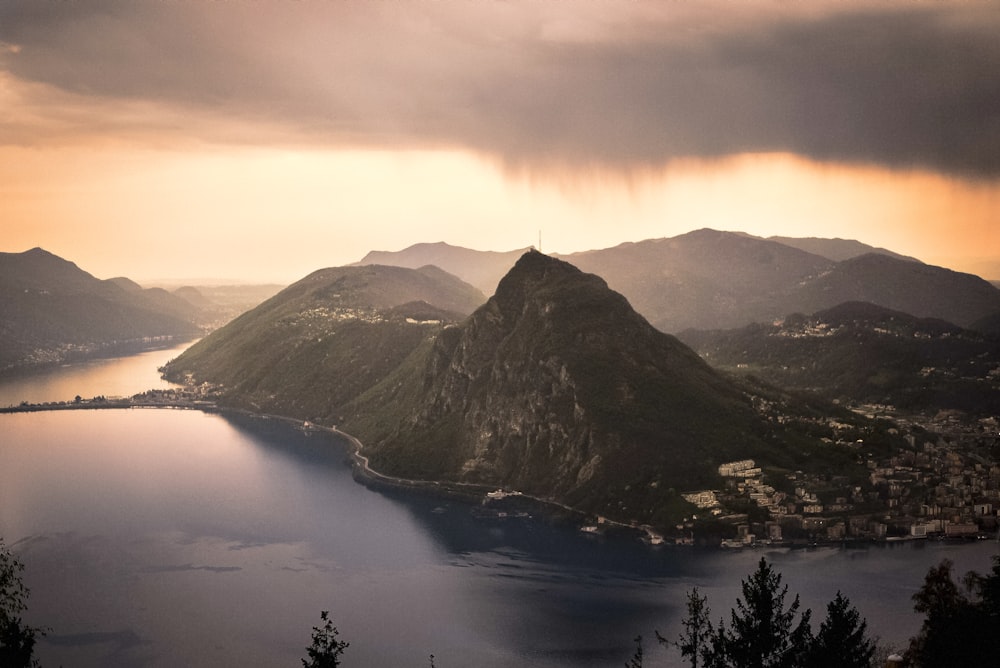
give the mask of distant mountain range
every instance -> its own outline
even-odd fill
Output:
[[[885,248],[873,247],[855,240],[817,238],[813,237],[803,238],[773,236],[766,239],[772,241],[796,248],[838,262],[873,253],[890,257],[900,260],[915,262],[921,262],[915,258],[899,254]]]
[[[600,278],[532,250],[519,259],[484,305],[481,293],[440,269],[361,266],[326,269],[312,274],[202,340],[165,367],[169,379],[210,385],[226,404],[337,425],[361,439],[375,469],[399,477],[471,483],[518,490],[603,516],[667,525],[692,512],[679,491],[717,484],[719,462],[752,458],[786,470],[835,465],[845,475],[867,475],[853,453],[823,446],[803,435],[795,416],[816,410],[793,406],[773,390],[747,383],[738,385],[718,373],[674,337],[656,330]]]
[[[558,256],[583,270],[601,276],[659,330],[675,333],[689,328],[712,329],[739,327],[755,322],[771,322],[793,312],[811,313],[847,301],[866,301],[921,317],[938,317],[966,327],[1000,312],[1000,289],[977,277],[929,265],[856,242],[834,239],[769,240],[738,233],[704,229],[671,238],[628,243],[611,248]],[[434,257],[437,266],[475,284],[488,295],[495,289],[494,277],[500,278],[511,267],[512,254],[483,253],[438,244],[413,246],[398,253],[378,253],[380,264],[416,264]]]
[[[439,241],[439,243],[422,243],[411,246],[401,251],[370,251],[357,265],[386,265],[406,267],[414,269],[429,265],[437,266],[451,273],[477,288],[485,295],[492,295],[498,282],[510,269],[521,255],[529,249],[523,249],[506,252],[480,251],[453,246]]]

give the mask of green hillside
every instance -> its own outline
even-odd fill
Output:
[[[679,336],[714,365],[763,378],[782,387],[812,391],[831,399],[887,404],[932,415],[942,409],[956,409],[985,417],[1000,413],[1000,340],[997,336],[964,329],[938,319],[921,318],[866,303],[850,302],[809,316],[793,315],[776,324],[750,326],[733,330],[687,331]]]
[[[163,290],[142,288],[128,279],[99,280],[70,262],[37,248],[23,253],[0,253],[0,374],[27,370],[49,364],[58,364],[90,357],[131,352],[162,340],[194,338],[199,332],[200,311],[188,302]]]
[[[477,290],[433,266],[416,270],[393,267],[370,266],[325,269],[313,273],[198,342],[164,369],[168,379],[206,383],[219,387],[230,403],[251,409],[336,423],[341,420],[343,406],[394,371],[420,345],[437,334],[446,324],[460,319],[485,299]]]

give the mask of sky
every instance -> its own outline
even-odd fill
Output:
[[[680,234],[705,227],[768,236],[852,238],[950,268],[1000,278],[1000,3],[984,1],[850,0],[580,0],[336,0],[160,0],[53,2],[6,0],[0,4],[0,252],[21,252],[40,245],[100,278],[124,276],[144,282],[292,282],[319,268],[358,262],[369,250],[399,250],[415,243],[441,241],[469,248],[504,251],[540,245],[544,252],[567,253]]]

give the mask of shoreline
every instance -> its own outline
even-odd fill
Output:
[[[371,467],[369,457],[363,453],[364,445],[358,438],[335,427],[327,427],[297,418],[219,405],[216,401],[202,398],[179,398],[170,391],[157,391],[154,395],[143,398],[141,393],[128,398],[95,398],[77,401],[48,402],[35,404],[24,402],[16,406],[0,407],[0,414],[71,410],[118,410],[138,408],[193,410],[222,415],[230,413],[256,418],[280,420],[304,432],[325,432],[346,441],[353,480],[372,489],[402,490],[435,497],[457,499],[472,503],[513,505],[509,499],[539,507],[541,512],[553,520],[571,518],[583,533],[590,535],[626,534],[656,547],[663,545],[709,548],[734,552],[759,549],[811,549],[825,547],[848,549],[871,546],[888,547],[915,542],[977,543],[994,538],[981,535],[957,537],[933,536],[893,536],[880,539],[856,539],[826,540],[793,539],[736,544],[738,541],[723,541],[713,535],[712,540],[682,541],[664,536],[651,526],[615,520],[579,510],[555,500],[477,483],[412,479],[388,475]],[[495,509],[498,518],[509,516],[506,511]]]
[[[68,351],[65,355],[56,359],[12,364],[0,370],[0,379],[23,379],[61,367],[131,356],[160,350],[164,350],[185,344],[192,344],[205,335],[204,330],[196,333],[165,335],[154,337],[142,337],[129,340],[103,344],[95,344],[94,348],[81,348]]]
[[[235,407],[220,406],[217,402],[205,399],[178,399],[175,393],[163,390],[162,399],[150,398],[136,399],[142,395],[125,398],[95,398],[78,401],[49,402],[36,404],[24,402],[16,406],[0,407],[0,414],[70,410],[98,410],[143,408],[196,410],[218,414],[233,413],[252,417],[281,420],[303,431],[326,432],[347,441],[353,477],[358,483],[373,489],[398,489],[437,497],[459,499],[469,502],[496,502],[510,498],[528,502],[542,507],[544,512],[552,517],[569,516],[582,526],[593,515],[557,501],[515,491],[507,491],[485,484],[403,478],[382,473],[371,467],[369,457],[363,453],[364,445],[358,438],[337,428],[314,424],[307,420]],[[601,534],[610,531],[623,531],[634,532],[639,536],[645,535],[652,541],[657,534],[648,528],[599,516],[598,521],[602,527]]]

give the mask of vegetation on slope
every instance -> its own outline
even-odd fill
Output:
[[[782,469],[829,467],[865,475],[857,454],[837,447],[820,447],[819,437],[810,433],[821,421],[815,408],[802,404],[794,407],[801,420],[790,420],[774,406],[795,403],[765,385],[739,387],[717,373],[675,338],[654,329],[600,279],[554,259],[529,251],[501,282],[494,296],[461,325],[442,331],[429,351],[412,356],[399,372],[353,404],[345,427],[365,441],[374,468],[401,477],[442,479],[506,487],[553,499],[593,513],[665,524],[689,511],[678,492],[717,485],[719,463],[752,457]]]
[[[390,375],[416,350],[448,323],[456,321],[484,300],[480,292],[436,268],[414,270],[391,267],[350,267],[316,271],[199,342],[163,369],[171,380],[207,383],[218,387],[229,403],[250,409],[333,423],[342,422],[345,405]]]
[[[921,318],[865,303],[851,302],[807,316],[795,313],[779,323],[719,331],[687,331],[680,336],[714,365],[756,375],[783,387],[814,391],[829,398],[889,404],[908,410],[934,413],[941,409],[956,409],[979,415],[995,415],[1000,409],[1000,341],[995,336],[964,329],[940,320]]]
[[[65,362],[97,355],[121,353],[159,338],[193,338],[199,331],[199,310],[179,297],[158,289],[145,289],[126,279],[99,280],[72,263],[37,248],[23,253],[0,253],[0,373]]]

